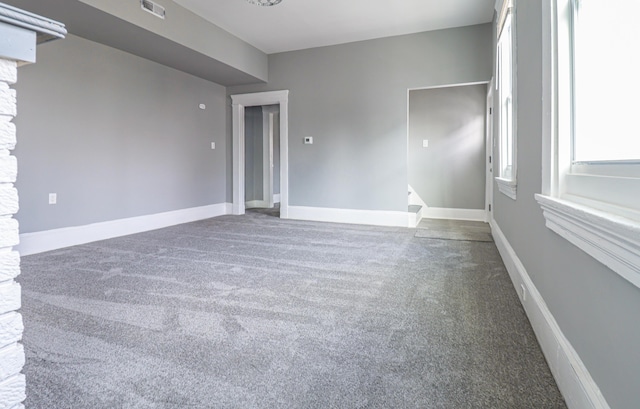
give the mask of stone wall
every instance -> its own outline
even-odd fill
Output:
[[[9,87],[17,81],[17,65],[15,61],[0,59],[0,409],[24,408],[21,402],[25,400],[25,376],[20,373],[25,363],[24,347],[18,342],[22,339],[23,324],[21,315],[17,312],[21,306],[21,287],[14,279],[20,274],[20,256],[12,247],[18,244],[19,238],[18,222],[12,217],[18,210],[18,193],[14,186],[17,175],[17,160],[11,153],[16,143],[16,129],[12,121],[16,114],[16,92]]]

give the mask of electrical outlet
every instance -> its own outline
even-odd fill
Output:
[[[429,141],[425,139],[425,140],[422,141],[422,144],[423,148],[428,148],[429,144]]]
[[[309,136],[305,136],[307,137],[304,137],[304,144],[313,144],[313,137]]]
[[[55,193],[50,193],[49,196],[49,204],[52,205],[57,203],[57,194]]]
[[[214,150],[216,149],[216,145],[215,142],[211,142],[211,149]]]

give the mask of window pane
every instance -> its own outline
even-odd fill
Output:
[[[512,38],[511,15],[508,15],[505,22],[499,41],[499,94],[501,103],[500,106],[500,172],[499,176],[505,179],[513,180],[514,176],[513,161],[514,148],[513,133],[513,115],[512,92],[512,75],[513,69],[512,46]]]
[[[640,14],[640,0],[577,0],[577,16],[574,29],[574,50],[575,54],[574,79],[575,116],[574,133],[574,160],[578,162],[601,161],[640,160],[640,77],[640,53],[637,45],[640,40],[640,25],[638,21]]]

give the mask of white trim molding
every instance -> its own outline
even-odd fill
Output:
[[[491,227],[494,240],[534,331],[551,371],[566,402],[569,409],[611,409],[580,357],[562,331],[514,250],[495,221],[491,220]]]
[[[0,4],[0,24],[3,24],[3,35],[10,34],[11,38],[7,39],[3,43],[3,58],[21,62],[34,63],[36,58],[36,49],[31,41],[35,39],[38,44],[48,41],[65,38],[67,31],[64,24],[5,4]],[[34,37],[14,36],[16,32],[11,33],[6,30],[9,26],[18,28],[25,33],[32,33]],[[21,40],[28,40],[25,42]]]
[[[516,200],[517,196],[517,183],[515,180],[511,180],[498,177],[494,177],[495,180],[501,193],[514,200]]]
[[[289,219],[352,224],[401,227],[409,227],[408,213],[400,211],[359,210],[355,209],[322,208],[317,207],[289,206]]]
[[[542,209],[546,222],[546,226],[611,269],[640,289],[640,223],[614,214],[578,204],[574,202],[537,194],[535,197]]]
[[[409,212],[407,213],[408,217],[408,222],[407,227],[412,228],[416,228],[422,219],[423,217],[423,212],[425,208],[424,206],[421,206],[417,213]]]
[[[245,209],[258,208],[270,208],[273,206],[269,206],[269,202],[268,201],[260,200],[252,200],[254,201],[249,201],[245,202]]]
[[[23,234],[20,235],[20,243],[16,248],[22,256],[30,255],[81,244],[153,230],[171,226],[215,217],[232,213],[232,206],[230,202],[166,212],[155,214],[84,225]]]
[[[486,120],[485,129],[486,134],[485,137],[486,152],[485,165],[485,202],[486,216],[484,221],[488,223],[492,217],[492,213],[494,197],[493,198],[494,188],[493,182],[494,158],[494,117],[493,113],[494,109],[494,78],[493,76],[487,85],[486,104],[485,110],[486,108],[485,116]]]
[[[480,221],[485,222],[487,213],[485,209],[467,209],[445,208],[426,207],[422,209],[422,218],[439,219],[463,220],[470,221]]]
[[[288,90],[274,91],[244,94],[231,95],[232,103],[233,167],[233,214],[240,215],[245,213],[245,128],[244,124],[245,118],[245,107],[279,104],[280,122],[280,218],[289,218],[288,189]]]

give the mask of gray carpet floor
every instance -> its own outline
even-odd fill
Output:
[[[281,220],[268,212],[251,212],[244,216],[225,216],[22,258],[24,341],[26,352],[27,408],[561,408],[565,406],[493,242],[439,240],[413,237],[416,230]]]

